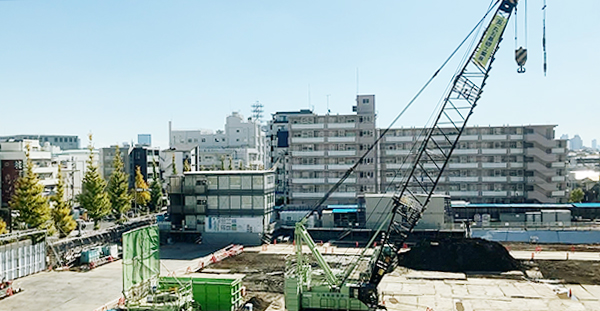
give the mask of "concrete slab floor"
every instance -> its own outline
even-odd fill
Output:
[[[600,310],[600,286],[592,285],[564,285],[563,291],[571,289],[573,298],[561,299],[553,289],[557,286],[541,283],[536,283],[522,280],[502,279],[470,278],[463,280],[457,279],[456,275],[439,272],[437,278],[433,279],[430,275],[420,279],[414,277],[415,273],[405,269],[398,269],[393,273],[386,275],[379,287],[384,303],[388,310],[396,310],[400,311],[409,310],[438,310],[491,311],[517,310],[528,311],[569,310],[596,311]]]

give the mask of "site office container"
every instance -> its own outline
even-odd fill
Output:
[[[162,277],[158,280],[161,286],[178,287],[180,283],[192,282],[192,293],[194,301],[200,304],[203,311],[235,311],[239,309],[243,303],[242,288],[242,278],[245,276],[240,274],[224,275],[199,274],[197,275],[190,275],[182,277]]]

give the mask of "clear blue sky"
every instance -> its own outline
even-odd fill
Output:
[[[387,125],[482,16],[490,2],[482,0],[441,1],[244,1],[51,1],[0,1],[0,135],[34,133],[78,134],[85,146],[87,132],[93,131],[97,147],[136,139],[137,133],[151,133],[155,146],[168,147],[167,126],[170,119],[176,128],[222,128],[226,116],[235,110],[249,117],[252,102],[264,103],[266,119],[275,111],[313,107],[317,113],[325,113],[328,93],[332,113],[350,113],[357,90],[356,68],[359,72],[359,94],[376,94],[379,128]],[[535,124],[558,124],[557,134],[580,134],[587,146],[592,138],[599,138],[599,74],[600,26],[596,20],[600,5],[598,0],[560,1],[547,0],[548,77],[543,77],[541,43],[541,0],[528,0],[529,58],[526,75],[517,74],[514,59],[514,22],[510,23],[480,103],[470,125]],[[446,74],[436,81],[397,126],[423,126],[448,82],[457,63],[452,63]],[[523,30],[524,4],[521,0],[519,29]]]

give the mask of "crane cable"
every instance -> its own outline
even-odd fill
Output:
[[[546,4],[546,0],[544,0],[544,4],[542,8],[543,14],[543,37],[542,41],[543,51],[543,56],[544,60],[543,64],[544,76],[546,76],[547,70],[547,61],[546,42],[546,10],[547,6]]]
[[[525,9],[524,26],[525,30],[524,37],[524,46],[518,47],[518,28],[517,7],[515,7],[515,59],[519,67],[517,70],[518,73],[525,73],[525,69],[524,67],[527,60],[527,23],[528,25],[527,18],[527,0],[524,0],[524,11]]]

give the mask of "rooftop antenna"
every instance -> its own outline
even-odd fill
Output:
[[[310,110],[311,104],[311,97],[310,84],[308,84],[308,104]]]
[[[329,99],[331,95],[329,94],[326,95],[327,101],[327,114],[330,114],[329,103]]]
[[[263,104],[258,101],[256,101],[256,102],[252,104],[252,116],[253,120],[258,121],[260,124],[262,121],[262,119],[264,108]]]
[[[357,66],[356,71],[356,95],[360,94],[359,93],[359,69]]]

